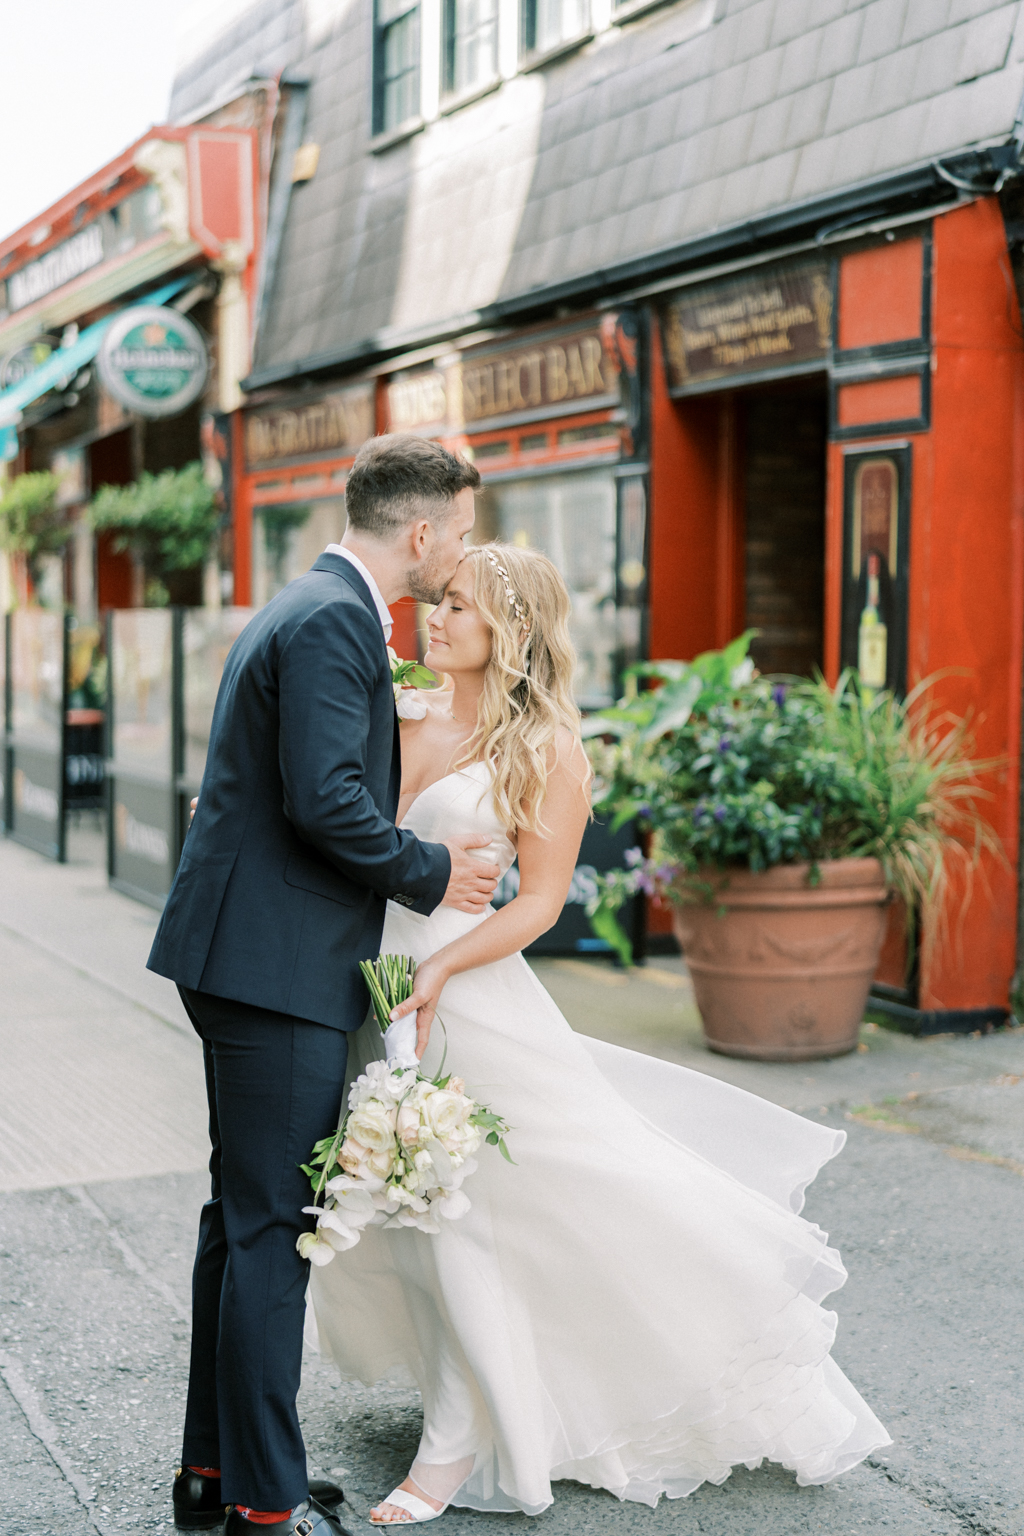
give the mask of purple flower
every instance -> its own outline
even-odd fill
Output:
[[[773,687],[771,696],[774,703],[781,710],[784,706],[787,695],[787,687],[783,684],[777,684]]]
[[[727,736],[723,736],[719,742],[717,750],[723,754],[731,749],[731,739]]]
[[[635,868],[643,863],[644,857],[642,851],[639,847],[633,847],[625,851],[623,856],[625,864],[630,868]]]
[[[635,877],[637,887],[648,896],[653,896],[657,893],[654,881],[648,873],[642,869],[638,869]]]
[[[636,814],[639,818],[646,819],[650,817],[651,811],[650,803],[645,802],[637,806]]]
[[[713,814],[716,821],[720,823],[726,818],[726,807],[720,804],[715,807]]]

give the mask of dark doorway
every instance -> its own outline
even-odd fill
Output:
[[[761,631],[750,650],[756,665],[765,674],[811,675],[823,663],[823,628],[827,395],[824,379],[795,385],[778,385],[749,392],[742,398],[742,433],[745,482],[745,570],[746,626]]]
[[[97,604],[99,609],[131,607],[133,602],[134,582],[132,561],[127,553],[113,551],[111,534],[103,533],[97,537],[96,564]],[[91,491],[94,492],[104,485],[124,486],[133,480],[133,459],[132,430],[128,428],[96,441],[89,447],[89,474]]]

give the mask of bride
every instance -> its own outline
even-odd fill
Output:
[[[366,1228],[359,1245],[311,1273],[311,1297],[320,1346],[346,1375],[370,1384],[404,1370],[423,1394],[424,1428],[409,1477],[370,1513],[379,1525],[433,1520],[449,1506],[540,1514],[552,1501],[552,1480],[570,1479],[653,1505],[768,1458],[794,1471],[800,1484],[826,1483],[891,1440],[829,1355],[838,1320],[819,1304],[846,1276],[824,1232],[799,1217],[805,1188],[846,1137],[703,1074],[576,1035],[522,958],[520,951],[552,925],[563,907],[589,811],[589,773],[571,693],[574,659],[568,631],[569,595],[554,565],[537,552],[491,543],[470,550],[431,617],[426,664],[452,679],[452,691],[420,695],[426,713],[403,724],[400,822],[427,842],[470,831],[491,835],[482,857],[521,870],[518,895],[498,911],[474,917],[442,905],[428,918],[389,902],[381,949],[417,959],[416,992],[400,1012],[417,1009],[418,1051],[432,1073],[441,1056],[430,1025],[439,1006],[452,1064],[473,1092],[510,1121],[513,1165],[484,1155],[468,1186],[472,1210],[434,1237],[409,1229]],[[375,1027],[357,1036],[352,1071],[383,1052]]]

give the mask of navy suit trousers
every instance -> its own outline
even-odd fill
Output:
[[[183,1003],[203,1043],[210,1116],[212,1196],[203,1208],[193,1278],[193,1339],[182,1458],[185,1465],[221,1467],[224,1500],[264,1510],[293,1509],[308,1493],[305,1452],[296,1410],[309,1265],[295,1251],[299,1233],[312,1229],[313,1219],[301,1211],[313,1201],[309,1181],[297,1165],[308,1160],[314,1142],[333,1131],[340,1115],[349,1037],[338,1029],[180,987]]]

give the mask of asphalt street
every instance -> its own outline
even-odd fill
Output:
[[[172,988],[142,970],[156,914],[108,890],[85,835],[62,869],[8,842],[0,848],[0,1536],[73,1536],[170,1529],[169,1480],[176,1463],[187,1366],[189,1274],[206,1157],[199,1050]],[[828,1064],[766,1066],[711,1057],[703,1050],[689,986],[680,962],[662,959],[628,978],[599,961],[547,960],[535,967],[575,1027],[714,1073],[849,1132],[849,1144],[810,1191],[806,1211],[841,1249],[851,1280],[833,1301],[840,1319],[835,1358],[871,1403],[895,1439],[890,1450],[823,1489],[801,1489],[778,1467],[734,1474],[725,1485],[649,1510],[576,1485],[558,1485],[554,1506],[531,1524],[549,1536],[679,1531],[737,1536],[875,1532],[1024,1536],[1020,1278],[1024,1263],[1024,1029],[973,1039],[912,1040],[866,1026],[858,1054]],[[420,1431],[417,1394],[393,1387],[354,1388],[309,1354],[300,1403],[312,1471],[337,1476],[360,1517],[406,1472]],[[454,1534],[526,1529],[527,1518],[448,1512],[443,1527]]]

